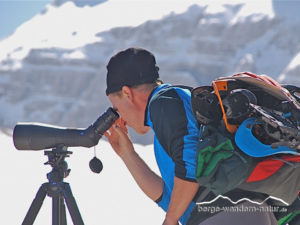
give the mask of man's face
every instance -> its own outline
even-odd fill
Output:
[[[149,131],[150,127],[148,127],[144,126],[145,107],[142,107],[138,104],[133,101],[132,101],[125,96],[124,95],[120,95],[110,94],[108,97],[113,106],[114,109],[117,110],[120,115],[121,118],[125,121],[128,126],[132,128],[139,134],[144,134],[148,131]]]

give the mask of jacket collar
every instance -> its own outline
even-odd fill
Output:
[[[151,120],[150,122],[150,118],[148,118],[149,114],[148,111],[149,111],[148,107],[149,109],[149,104],[153,96],[162,89],[166,87],[172,86],[169,84],[162,84],[153,89],[149,96],[147,103],[147,105],[145,111],[144,125],[146,126],[150,126]]]

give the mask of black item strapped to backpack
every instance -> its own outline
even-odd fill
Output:
[[[213,81],[211,86],[202,86],[193,89],[191,99],[192,106],[195,117],[201,125],[201,129],[197,151],[197,180],[200,185],[208,188],[217,195],[225,193],[236,188],[265,194],[279,198],[275,205],[287,206],[291,205],[296,201],[300,187],[300,94],[300,88],[289,85],[283,86],[268,76],[244,72],[228,77],[223,77]]]

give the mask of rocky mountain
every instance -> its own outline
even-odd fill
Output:
[[[76,6],[80,7],[89,6],[94,6],[104,2],[108,0],[53,0],[51,4],[58,7],[62,5],[67,2],[73,2]]]
[[[19,27],[12,36],[0,42],[0,126],[12,128],[19,121],[34,121],[73,127],[87,127],[110,105],[105,95],[106,64],[111,56],[120,50],[133,46],[138,46],[148,49],[154,53],[158,62],[162,79],[166,82],[196,86],[210,83],[212,79],[242,71],[249,71],[260,74],[267,74],[284,83],[300,84],[300,17],[296,10],[300,7],[299,1],[275,1],[267,0],[263,2],[238,1],[218,3],[214,1],[208,5],[206,1],[186,1],[182,2],[168,1],[116,1],[110,0],[93,6],[83,7],[73,2],[54,1],[56,5],[48,5],[44,11]],[[149,143],[152,138],[150,134],[147,138],[133,137],[136,142]]]

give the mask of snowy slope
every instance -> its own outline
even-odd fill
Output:
[[[161,224],[164,218],[164,212],[143,194],[136,184],[126,168],[118,157],[113,153],[111,148],[107,142],[101,141],[97,147],[98,157],[102,160],[104,167],[103,171],[99,174],[95,174],[90,171],[88,164],[90,159],[94,156],[93,149],[73,148],[68,148],[74,153],[66,160],[71,170],[70,175],[65,179],[70,185],[85,224],[92,225],[97,225],[101,224],[110,225],[126,225],[124,224],[137,225],[142,224],[146,225]],[[17,151],[13,145],[12,138],[0,132],[0,140],[2,151],[0,160],[1,182],[0,202],[1,220],[1,224],[10,225],[21,224],[40,186],[47,181],[46,174],[51,171],[51,167],[43,164],[48,160],[42,151]],[[41,225],[48,225],[52,224],[52,202],[50,197],[46,197],[42,207],[34,224]],[[154,161],[152,145],[144,147],[139,145],[134,145],[137,151],[154,171],[158,171],[157,167]],[[73,224],[68,212],[68,224]]]
[[[86,127],[110,106],[105,95],[105,67],[110,57],[118,51],[131,46],[140,46],[153,51],[159,64],[161,77],[167,82],[194,86],[209,83],[214,78],[246,70],[258,73],[265,73],[283,82],[300,85],[299,71],[300,35],[300,17],[296,9],[300,7],[300,1],[285,1],[285,5],[280,1],[209,1],[179,1],[126,1],[110,0],[94,6],[78,6],[72,2],[67,2],[59,6],[50,5],[40,14],[18,28],[12,36],[0,42],[0,126],[12,128],[17,121],[35,121],[67,126]],[[134,137],[134,140],[144,143],[150,143],[152,138],[150,134],[145,138]]]

